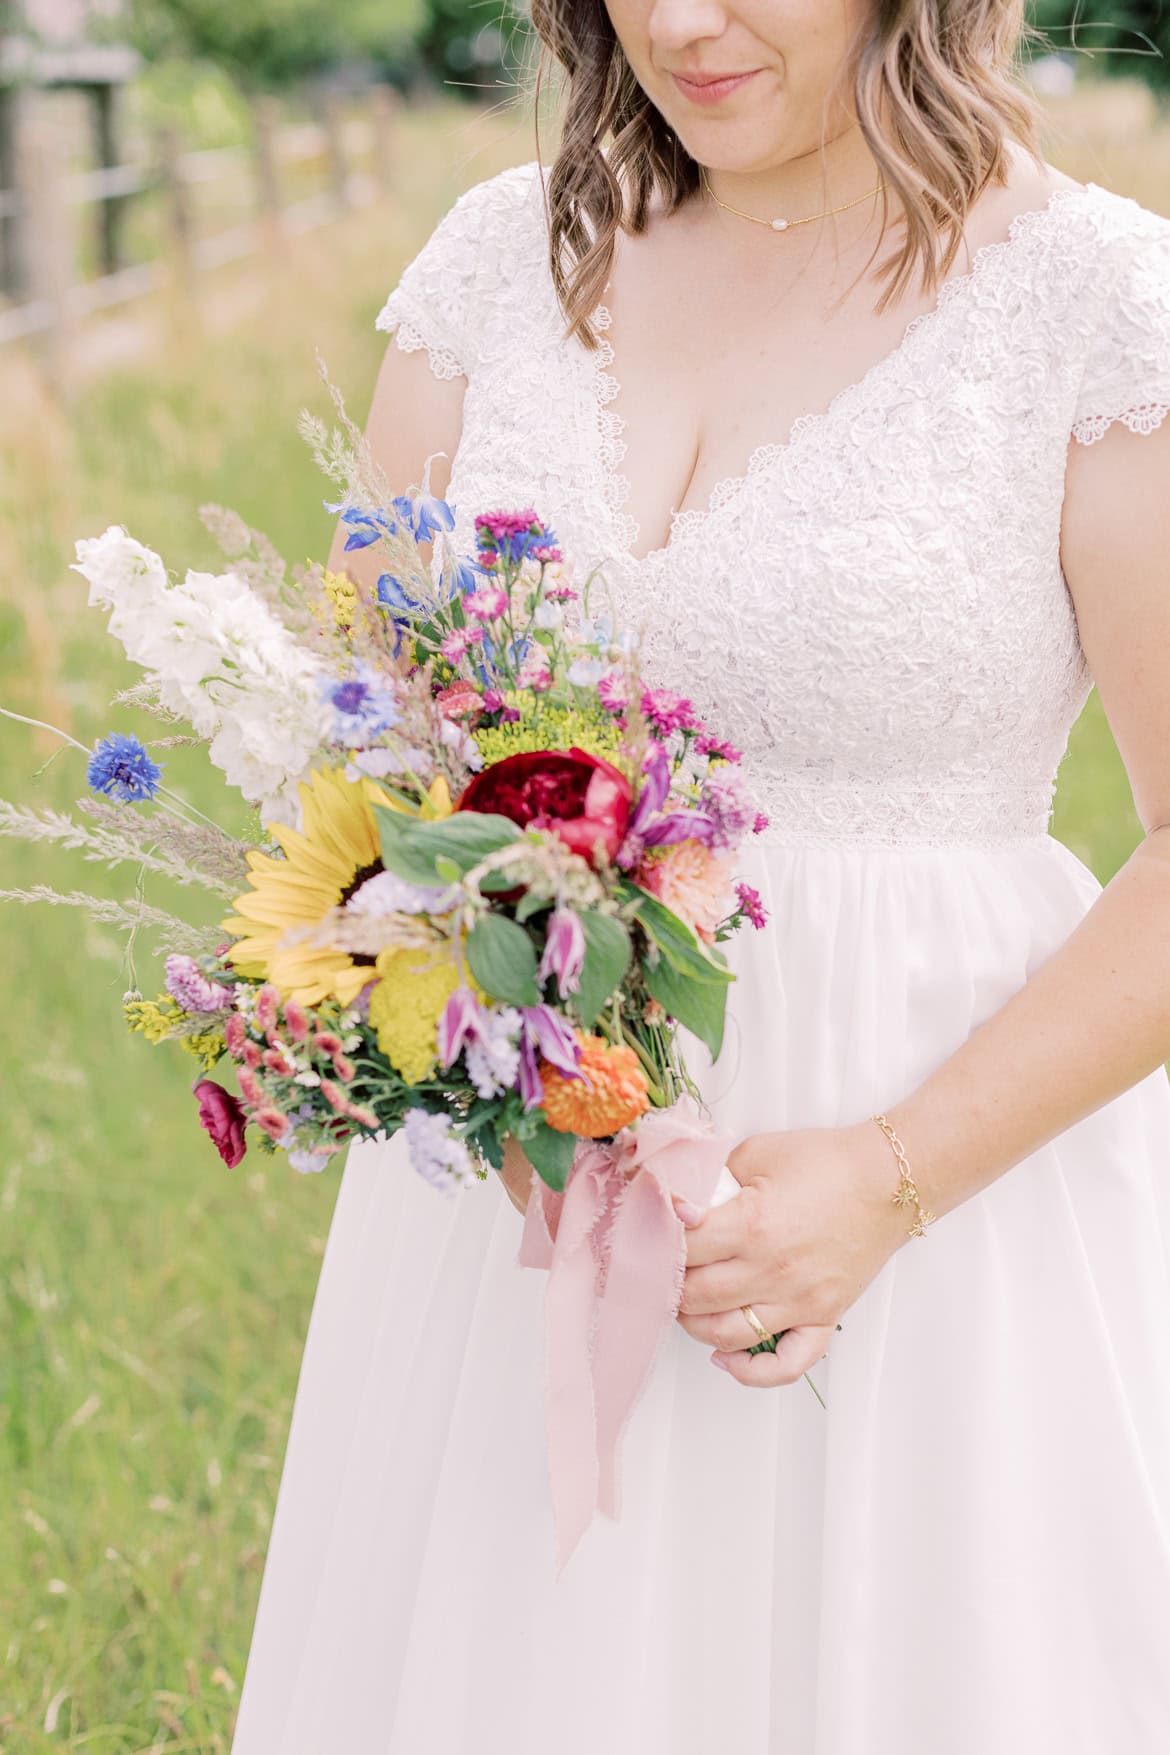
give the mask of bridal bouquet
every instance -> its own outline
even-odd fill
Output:
[[[1,806],[0,828],[206,887],[230,905],[217,926],[204,930],[134,900],[91,905],[129,928],[158,927],[165,959],[154,996],[131,990],[124,1003],[128,1025],[154,1042],[174,1040],[200,1063],[194,1091],[201,1120],[227,1165],[238,1165],[248,1146],[283,1149],[298,1172],[319,1171],[353,1139],[403,1132],[415,1170],[448,1191],[499,1170],[511,1135],[537,1171],[519,1259],[533,1265],[604,1259],[610,1299],[590,1272],[555,1351],[595,1350],[591,1396],[574,1404],[591,1431],[550,1427],[565,1554],[595,1503],[617,1515],[612,1452],[664,1321],[677,1313],[683,1245],[670,1194],[711,1201],[729,1143],[706,1127],[680,1047],[683,1028],[719,1055],[730,974],[720,944],[744,924],[765,925],[759,896],[735,876],[737,852],[764,824],[739,771],[739,753],[678,693],[643,682],[636,646],[533,509],[482,512],[473,555],[455,551],[453,508],[423,487],[391,496],[349,425],[331,434],[310,421],[306,432],[339,481],[347,550],[377,548],[381,570],[373,589],[314,565],[294,576],[266,540],[220,509],[203,509],[228,566],[172,579],[160,557],[117,526],[77,545],[76,567],[144,681],[121,698],[191,729],[151,744],[117,731],[86,751],[89,788],[80,819]],[[259,815],[255,839],[224,832],[165,785],[158,747],[193,737]],[[40,889],[20,898],[87,902]]]

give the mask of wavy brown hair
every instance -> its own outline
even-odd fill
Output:
[[[1025,20],[1025,0],[871,0],[870,13],[840,73],[851,77],[855,115],[885,183],[895,192],[905,213],[905,240],[882,267],[890,279],[875,308],[880,311],[904,291],[920,261],[925,289],[934,291],[959,250],[968,210],[988,183],[1006,183],[1008,137],[1019,143],[1040,166],[1039,107],[1018,74],[1016,59],[1021,42],[1046,39]],[[546,181],[550,270],[569,328],[591,351],[599,344],[590,320],[609,277],[618,227],[635,234],[645,230],[656,191],[669,214],[700,189],[700,170],[636,79],[615,34],[604,0],[531,0],[531,17],[542,46],[535,85],[537,99],[551,58],[568,79],[561,141]],[[883,190],[881,236],[889,222],[890,200]]]

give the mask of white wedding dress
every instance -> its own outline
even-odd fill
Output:
[[[673,1324],[621,1448],[622,1517],[598,1517],[556,1582],[542,1400],[544,1273],[516,1264],[522,1220],[493,1180],[448,1200],[413,1173],[401,1140],[354,1148],[344,1172],[305,1350],[233,1755],[1165,1755],[1170,1748],[1170,1085],[1161,1069],[1046,1145],[900,1249],[852,1306],[809,1384],[751,1392],[708,1364],[708,1351]],[[477,511],[534,505],[583,571],[603,560],[622,621],[644,627],[651,680],[682,688],[740,746],[772,823],[743,864],[772,919],[735,940],[727,1048],[717,1067],[694,1054],[717,1124],[733,1133],[858,1122],[910,1092],[1057,949],[1101,892],[1091,871],[1047,832],[1054,775],[1091,684],[1057,550],[1068,443],[1097,440],[1115,419],[1146,433],[1170,410],[1170,221],[1101,186],[1063,187],[987,247],[867,374],[673,522],[668,545],[638,558],[610,360],[566,339],[548,271],[541,187],[535,162],[480,182],[449,210],[392,294],[378,322],[445,376],[467,374],[464,426],[449,491],[467,547]]]

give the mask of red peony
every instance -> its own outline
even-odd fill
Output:
[[[245,1112],[240,1102],[219,1084],[209,1079],[201,1079],[193,1088],[198,1102],[200,1122],[210,1136],[225,1164],[229,1167],[237,1166],[245,1154]]]
[[[524,828],[533,827],[555,833],[572,851],[596,863],[613,860],[625,834],[632,808],[632,789],[626,777],[608,761],[575,748],[518,754],[489,765],[473,778],[459,800],[458,809],[502,815]]]

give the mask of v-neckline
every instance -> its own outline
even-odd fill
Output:
[[[835,393],[823,410],[795,417],[784,441],[765,441],[752,448],[742,472],[713,483],[706,503],[673,511],[666,542],[640,555],[632,547],[641,531],[638,520],[625,509],[631,485],[619,469],[626,452],[626,418],[607,406],[621,391],[621,383],[610,370],[616,354],[605,333],[613,320],[609,309],[602,301],[593,308],[590,321],[600,336],[597,351],[589,351],[575,334],[566,341],[592,381],[596,411],[594,441],[603,494],[621,560],[636,568],[648,567],[672,554],[681,532],[702,527],[730,501],[735,499],[764,466],[789,458],[812,435],[822,432],[839,414],[853,406],[904,363],[915,340],[933,331],[959,300],[982,280],[991,264],[999,261],[1025,238],[1030,238],[1062,203],[1102,192],[1097,184],[1088,181],[1082,186],[1057,185],[1042,206],[1012,216],[1006,235],[977,247],[964,274],[948,276],[940,285],[934,306],[910,319],[896,344],[872,363],[861,376]]]

